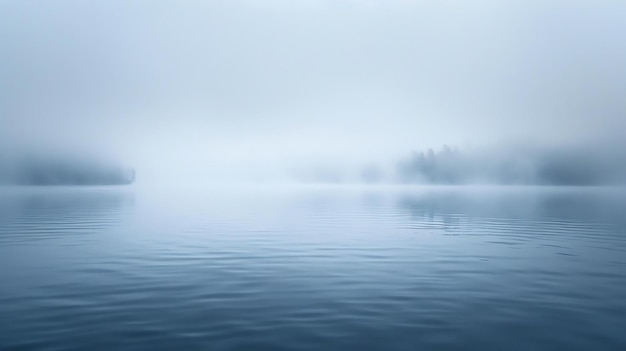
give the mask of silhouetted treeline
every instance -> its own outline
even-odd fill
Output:
[[[129,184],[133,182],[135,177],[134,170],[111,162],[106,162],[97,158],[50,156],[45,157],[39,156],[21,156],[8,159],[0,160],[0,183],[24,185],[114,185]]]
[[[595,147],[555,148],[551,149],[525,148],[507,148],[499,150],[464,150],[445,146],[437,151],[430,149],[425,152],[415,152],[407,159],[397,165],[397,181],[407,183],[446,184],[470,184],[474,183],[503,184],[571,185],[592,185],[623,184],[626,180],[626,158],[620,149]]]

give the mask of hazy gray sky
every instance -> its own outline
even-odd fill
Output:
[[[0,0],[0,133],[5,145],[61,142],[110,149],[144,165],[163,163],[185,167],[192,163],[267,162],[274,160],[358,159],[377,158],[417,148],[488,143],[514,139],[562,143],[562,141],[614,137],[626,129],[626,5],[623,1],[506,1],[278,0],[178,1],[144,0],[69,1]]]

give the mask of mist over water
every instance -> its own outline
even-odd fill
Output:
[[[556,1],[246,0],[93,0],[0,0],[0,350],[181,350],[625,350],[626,266],[626,99],[626,5],[618,1]]]
[[[557,1],[548,3],[535,1],[488,2],[479,4],[391,1],[226,1],[173,3],[169,1],[96,1],[89,4],[71,0],[54,0],[41,4],[19,1],[3,1],[0,5],[0,39],[3,43],[0,67],[0,143],[2,155],[31,150],[69,149],[106,155],[136,166],[142,181],[177,183],[181,182],[268,181],[277,182],[341,178],[348,183],[359,179],[361,168],[374,164],[393,174],[396,164],[415,151],[439,150],[443,146],[497,150],[517,143],[536,149],[589,149],[591,159],[608,150],[623,156],[624,104],[626,50],[622,47],[626,9],[619,2]],[[611,173],[611,164],[600,165]]]

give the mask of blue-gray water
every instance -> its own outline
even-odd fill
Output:
[[[0,190],[0,350],[626,350],[626,191],[613,188],[428,188],[364,189],[333,187],[324,188],[196,189],[160,190],[107,187],[101,188],[8,188]]]

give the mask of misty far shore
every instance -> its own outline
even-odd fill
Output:
[[[9,159],[0,159],[0,184],[21,185],[41,185],[45,186],[62,185],[125,185],[133,183],[135,179],[135,169],[120,164],[120,163],[90,155],[77,156],[71,155],[57,154],[53,155],[14,155]]]
[[[403,157],[391,157],[386,161],[364,163],[355,167],[343,165],[339,162],[331,163],[311,163],[292,168],[289,174],[294,181],[309,184],[337,184],[394,185],[509,186],[626,186],[626,156],[622,150],[614,144],[582,144],[575,146],[543,147],[526,144],[520,146],[510,146],[471,148],[450,147],[445,145],[438,149],[429,149],[422,151],[407,152]]]
[[[414,152],[395,166],[395,181],[402,183],[442,184],[446,185],[483,184],[506,185],[538,185],[589,186],[626,184],[626,158],[619,149],[603,148],[596,146],[588,147],[554,148],[543,149],[528,147],[524,147],[483,150],[462,150],[456,147],[443,146],[440,150],[427,149],[427,151]],[[378,181],[382,176],[382,172],[374,166],[363,170],[362,177],[368,182]]]
[[[554,186],[609,186],[626,184],[626,158],[619,148],[612,148],[605,145],[552,148],[543,148],[527,146],[513,147],[495,147],[475,149],[463,149],[445,145],[437,150],[415,151],[402,158],[390,158],[390,166],[371,163],[366,166],[349,169],[336,166],[322,167],[312,161],[297,172],[288,172],[288,182],[330,184],[447,185],[463,186],[469,185]],[[125,185],[135,182],[135,169],[105,157],[77,152],[35,153],[0,154],[0,184],[19,185]],[[169,165],[164,161],[163,167],[183,168],[176,179],[168,179],[183,184],[193,179],[206,184],[222,182],[209,176],[205,178],[193,178],[193,174],[201,170],[216,173],[223,170],[209,165],[195,164]],[[286,178],[266,178],[262,180],[246,179],[246,168],[229,171],[234,178],[255,183],[270,183],[283,180]],[[158,178],[159,174],[149,174],[143,178]]]

